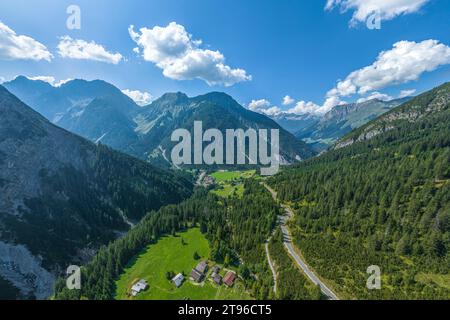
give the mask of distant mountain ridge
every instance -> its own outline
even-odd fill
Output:
[[[375,99],[364,102],[341,105],[337,106],[322,116],[308,115],[291,115],[287,114],[274,118],[280,125],[284,126],[294,133],[296,137],[304,140],[309,144],[317,146],[318,149],[328,148],[346,134],[385,113],[397,106],[412,99],[408,96],[407,98],[397,99],[386,101]]]
[[[7,280],[20,289],[22,297],[47,298],[51,293],[55,276],[69,266],[86,260],[102,245],[128,230],[131,224],[140,220],[146,213],[168,204],[180,202],[191,194],[192,183],[170,172],[156,168],[144,162],[112,150],[102,145],[97,145],[54,125],[0,86],[0,277]]]
[[[395,129],[400,125],[408,122],[413,123],[424,117],[431,117],[435,114],[448,110],[450,106],[450,82],[442,85],[420,95],[395,108],[355,130],[344,137],[334,146],[337,149],[348,146],[358,142],[369,140],[381,134]]]
[[[31,80],[25,77],[20,77],[3,85],[52,122],[70,131],[96,142],[100,142],[120,151],[161,166],[170,166],[170,151],[174,144],[170,140],[171,133],[178,128],[191,129],[194,121],[202,121],[205,129],[216,128],[222,131],[226,129],[280,129],[280,145],[282,162],[287,164],[312,157],[316,154],[311,148],[266,116],[253,112],[243,107],[227,94],[215,92],[191,98],[182,93],[167,93],[147,106],[140,107],[115,87],[103,81],[98,80],[94,81],[75,80],[68,82],[57,88],[43,82]]]
[[[348,299],[379,300],[447,300],[450,296],[450,289],[445,282],[431,281],[418,275],[435,275],[444,278],[449,276],[450,228],[450,83],[446,83],[419,96],[395,108],[348,134],[337,143],[334,149],[318,157],[287,169],[268,181],[282,200],[292,204],[295,214],[292,240],[301,250],[306,260],[326,280],[336,283],[337,294]],[[377,265],[383,272],[383,284],[380,290],[366,290],[366,278],[359,272],[377,260]]]

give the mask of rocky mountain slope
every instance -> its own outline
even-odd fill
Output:
[[[19,288],[22,296],[44,298],[51,294],[54,277],[69,265],[79,263],[92,255],[99,246],[106,243],[129,229],[131,224],[137,221],[148,212],[170,203],[177,203],[191,194],[191,184],[184,179],[101,145],[97,145],[52,124],[5,89],[0,85],[0,277]]]
[[[334,108],[319,119],[317,123],[314,123],[308,127],[304,127],[295,133],[298,138],[305,139],[308,143],[319,144],[328,147],[353,130],[358,128],[381,115],[409,100],[411,98],[405,98],[388,101],[383,101],[375,99],[360,103],[355,103],[338,106]]]
[[[450,290],[445,281],[438,281],[449,277],[450,237],[450,82],[421,95],[374,120],[349,134],[333,149],[321,156],[288,169],[269,180],[281,199],[290,203],[296,214],[292,223],[293,239],[310,265],[326,280],[332,283],[339,296],[348,299],[419,299],[446,300],[450,298]],[[382,271],[382,285],[380,290],[366,290],[367,276],[364,271],[371,265],[377,265]]]
[[[113,86],[103,81],[95,81],[73,80],[57,88],[43,82],[30,80],[23,76],[4,84],[8,89],[55,124],[96,142],[101,142],[118,150],[161,166],[170,166],[170,151],[173,145],[170,141],[171,133],[178,128],[191,129],[194,121],[203,121],[204,131],[210,128],[227,129],[280,129],[281,156],[284,163],[291,163],[312,157],[315,153],[310,147],[267,117],[247,110],[226,94],[216,93],[190,98],[181,93],[169,93],[145,107],[139,107],[130,99]]]
[[[351,145],[356,142],[359,142],[369,140],[381,134],[394,129],[405,123],[414,123],[425,117],[431,117],[436,114],[449,109],[450,105],[450,83],[446,83],[407,102],[372,121],[352,132],[340,140],[335,146],[336,149]]]
[[[225,135],[225,129],[275,129],[280,129],[280,145],[281,155],[284,163],[291,163],[311,157],[316,153],[302,141],[297,139],[291,134],[282,128],[274,121],[263,115],[247,110],[240,105],[231,97],[223,93],[215,92],[189,99],[185,94],[179,93],[166,94],[143,109],[136,119],[138,126],[137,131],[141,133],[143,137],[140,144],[137,144],[136,150],[155,150],[156,152],[148,156],[162,159],[160,154],[165,153],[165,157],[170,156],[170,151],[174,145],[170,140],[171,133],[176,129],[183,128],[192,132],[194,121],[202,121],[204,130],[211,128],[217,128]]]

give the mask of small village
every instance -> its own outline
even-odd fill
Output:
[[[207,281],[211,281],[214,285],[219,286],[223,285],[229,288],[233,287],[237,279],[237,274],[233,271],[225,269],[218,265],[214,265],[210,268],[209,262],[205,260],[198,263],[191,271],[188,278],[183,273],[179,273],[171,279],[171,281],[175,288],[180,288],[186,280],[187,280],[196,285],[203,285]],[[133,298],[145,291],[150,289],[150,285],[145,279],[135,280],[132,286],[130,294]]]

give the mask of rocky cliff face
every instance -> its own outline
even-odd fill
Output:
[[[450,83],[446,83],[411,100],[383,115],[345,137],[334,146],[335,150],[346,147],[355,143],[369,140],[379,135],[394,129],[399,123],[408,122],[415,122],[421,119],[421,118],[435,114],[447,109],[450,107]]]
[[[274,121],[263,115],[252,112],[239,105],[233,98],[223,93],[215,92],[191,98],[183,93],[168,93],[147,106],[139,107],[128,97],[115,87],[103,81],[93,81],[73,80],[57,88],[41,81],[33,81],[21,76],[5,84],[8,89],[53,123],[94,142],[100,142],[117,150],[160,166],[167,167],[171,166],[170,159],[161,154],[159,146],[168,151],[171,145],[167,141],[174,129],[185,128],[190,129],[192,116],[196,116],[195,121],[209,122],[205,129],[213,128],[242,129],[252,128],[265,129],[279,129],[282,158],[288,163],[314,156],[316,152],[303,142],[281,127]],[[227,126],[223,126],[223,118],[229,119]],[[214,111],[214,117],[209,116]]]
[[[191,186],[188,181],[138,160],[95,144],[55,126],[0,86],[0,276],[19,288],[24,297],[46,298],[51,292],[55,276],[73,264],[78,264],[87,258],[86,252],[94,252],[99,246],[108,242],[129,229],[129,220],[137,221],[150,211],[155,210],[166,204],[179,202],[191,194]]]
[[[37,257],[33,256],[31,252],[23,245],[16,245],[10,244],[0,241],[0,276],[9,281],[18,289],[23,297],[34,297],[38,299],[47,299],[52,293],[55,280],[55,276],[42,267],[42,260]]]
[[[317,122],[303,127],[296,132],[296,136],[305,140],[309,143],[318,145],[319,150],[325,149],[331,146],[344,136],[353,130],[362,126],[381,115],[386,113],[396,107],[412,98],[404,98],[388,101],[383,101],[375,99],[359,103],[354,103],[337,106],[317,120]]]

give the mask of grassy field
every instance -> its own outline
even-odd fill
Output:
[[[168,281],[166,277],[166,272],[171,271],[177,274],[183,273],[189,277],[191,271],[201,259],[196,261],[193,257],[196,251],[204,261],[209,257],[210,251],[208,242],[198,228],[193,228],[185,232],[172,236],[165,237],[155,244],[149,246],[137,257],[131,263],[116,283],[116,299],[123,300],[131,299],[142,300],[182,300],[186,299],[195,300],[220,300],[247,299],[251,298],[243,291],[243,289],[238,282],[234,288],[219,287],[212,283],[209,278],[201,284],[194,284],[187,278],[180,288],[176,288],[174,284]],[[132,284],[136,281],[142,279],[146,279],[149,285],[149,289],[135,297],[130,297],[129,294]]]
[[[246,179],[252,177],[257,172],[254,170],[251,170],[247,171],[218,171],[210,175],[217,181],[215,182],[229,182],[235,180]]]
[[[221,197],[227,197],[231,196],[235,193],[240,198],[243,194],[244,190],[243,181],[252,177],[256,174],[256,170],[251,170],[247,171],[219,171],[210,175],[215,179],[217,186],[212,192]]]

